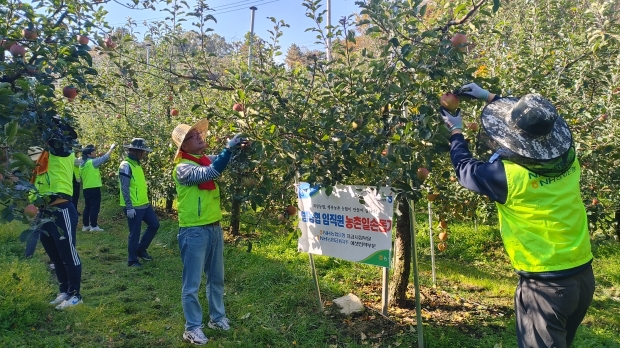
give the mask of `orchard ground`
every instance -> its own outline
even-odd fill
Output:
[[[61,312],[46,304],[57,292],[55,277],[48,270],[48,259],[40,245],[32,259],[23,259],[24,244],[17,239],[25,226],[17,224],[3,225],[0,237],[0,347],[182,347],[191,345],[182,341],[184,320],[180,301],[181,265],[176,238],[177,223],[173,216],[160,214],[161,228],[148,252],[155,258],[141,269],[126,268],[127,226],[115,200],[104,201],[100,222],[107,232],[97,233],[78,232],[78,248],[83,264],[83,305]],[[413,286],[409,290],[410,301],[407,309],[390,308],[388,318],[381,316],[381,268],[320,256],[315,257],[325,312],[319,312],[307,255],[296,251],[296,238],[279,231],[282,227],[272,226],[271,231],[228,241],[225,248],[226,274],[226,308],[232,324],[231,332],[205,331],[210,340],[209,346],[226,347],[417,347],[417,338]],[[427,215],[418,215],[417,232],[425,342],[427,347],[516,347],[512,298],[517,279],[508,262],[496,226],[480,226],[477,230],[467,224],[451,224],[447,251],[436,253],[437,285],[433,287],[431,273]],[[617,241],[593,241],[595,275],[598,281],[595,299],[572,347],[620,347],[620,249]],[[349,292],[359,296],[367,308],[365,312],[349,317],[342,316],[330,301]],[[207,302],[202,289],[200,298],[206,319]],[[248,241],[253,243],[248,253]]]

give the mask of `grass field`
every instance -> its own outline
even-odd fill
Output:
[[[24,245],[17,238],[25,226],[14,224],[0,226],[0,347],[189,347],[182,339],[184,321],[180,299],[182,267],[176,240],[177,221],[161,218],[161,228],[148,252],[155,258],[140,270],[126,267],[127,226],[114,201],[104,201],[100,225],[107,231],[98,233],[78,232],[78,249],[83,264],[82,305],[60,312],[47,304],[57,293],[55,277],[48,268],[48,259],[40,245],[32,259],[23,259]],[[307,255],[296,252],[296,240],[274,229],[253,237],[251,253],[245,243],[228,243],[225,248],[226,276],[225,304],[233,329],[226,333],[204,329],[210,340],[208,346],[229,347],[418,347],[414,306],[403,309],[390,308],[387,319],[379,314],[381,303],[381,268],[320,256],[315,257],[325,312],[319,312]],[[427,225],[421,224],[417,227],[425,343],[426,347],[516,347],[512,298],[517,279],[510,267],[495,226],[481,226],[477,231],[470,225],[452,225],[448,251],[436,255],[436,287],[432,283]],[[594,245],[597,288],[594,301],[572,347],[620,347],[620,243],[613,241],[596,241]],[[348,317],[340,315],[331,300],[351,292],[360,297],[368,309],[363,313]],[[201,290],[201,300],[206,314],[206,295]]]

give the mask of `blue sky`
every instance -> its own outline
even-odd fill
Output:
[[[287,23],[291,27],[283,29],[284,35],[281,39],[282,53],[285,54],[288,47],[293,43],[312,49],[324,50],[324,46],[314,44],[316,33],[304,32],[307,28],[315,26],[312,20],[305,16],[305,8],[302,0],[213,0],[207,2],[210,7],[216,10],[212,14],[217,18],[217,23],[209,22],[215,33],[225,37],[228,41],[241,40],[246,32],[250,31],[250,19],[251,15],[250,6],[256,6],[254,32],[264,39],[268,39],[270,34],[266,31],[273,28],[273,23],[266,17],[274,17]],[[128,16],[140,25],[135,29],[143,34],[146,28],[142,24],[144,20],[151,21],[163,20],[168,13],[150,10],[130,10],[113,2],[108,2],[103,7],[109,12],[106,17],[109,23],[118,28],[125,23]],[[332,24],[337,24],[339,18],[361,11],[355,4],[355,0],[332,0]],[[195,0],[186,0],[191,7],[195,4]],[[322,8],[326,8],[326,1],[322,0]]]

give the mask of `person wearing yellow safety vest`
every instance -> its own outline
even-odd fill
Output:
[[[457,95],[483,100],[488,103],[482,112],[480,119],[482,127],[478,135],[478,143],[494,153],[487,162],[473,158],[462,133],[462,119],[460,109],[451,112],[441,106],[440,111],[447,128],[451,131],[450,144],[450,155],[459,183],[470,190],[486,195],[497,203],[501,234],[505,248],[519,279],[514,298],[518,347],[569,347],[593,299],[595,280],[591,264],[593,257],[591,250],[586,211],[581,196],[579,183],[581,172],[569,127],[550,101],[537,94],[528,94],[520,98],[497,96],[471,82],[456,91]]]
[[[82,151],[82,159],[83,163],[80,166],[79,174],[81,178],[85,204],[82,217],[83,221],[82,231],[100,232],[105,231],[98,226],[98,215],[100,211],[101,199],[101,193],[102,181],[99,167],[110,159],[110,155],[116,145],[113,143],[107,153],[100,157],[96,157],[96,149],[94,145],[87,145]]]
[[[207,156],[203,154],[206,144],[204,140],[209,122],[204,118],[192,126],[180,124],[173,130],[172,139],[177,147],[177,152],[174,159],[175,166],[172,175],[176,185],[179,231],[177,236],[183,264],[182,281],[182,305],[186,321],[183,339],[198,345],[206,344],[208,339],[202,330],[202,310],[198,297],[203,272],[206,276],[206,293],[208,301],[210,321],[207,323],[209,328],[219,330],[230,330],[230,324],[225,312],[223,299],[224,289],[223,231],[220,225],[222,214],[220,203],[220,188],[214,180],[220,176],[227,166],[235,150],[245,141],[239,134],[227,142],[227,146],[218,156]]]
[[[128,243],[128,267],[143,267],[138,258],[147,261],[151,261],[152,257],[148,254],[147,250],[159,228],[160,224],[153,208],[150,204],[148,197],[148,189],[141,163],[152,150],[146,146],[145,140],[141,138],[134,138],[129,145],[124,146],[128,154],[124,161],[122,161],[119,167],[120,195],[120,204],[127,217],[129,230]],[[141,230],[142,222],[146,223],[147,227],[141,238]]]
[[[82,268],[81,262],[76,247],[76,231],[78,220],[77,211],[71,200],[73,192],[73,168],[75,156],[71,148],[77,136],[73,128],[63,119],[57,116],[52,119],[54,125],[47,129],[50,134],[44,134],[47,150],[38,156],[32,180],[39,197],[34,202],[39,208],[38,220],[50,219],[40,227],[40,237],[41,243],[54,266],[60,292],[49,304],[60,310],[82,304],[82,297],[80,293]]]

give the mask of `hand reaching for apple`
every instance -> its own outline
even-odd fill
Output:
[[[449,131],[462,130],[462,122],[461,112],[460,108],[455,111],[453,115],[450,111],[443,107],[440,107],[440,112],[445,124],[444,124]]]
[[[482,88],[475,83],[470,83],[463,86],[455,92],[456,95],[461,96],[467,96],[472,98],[479,99],[487,101],[489,96],[489,91]]]

